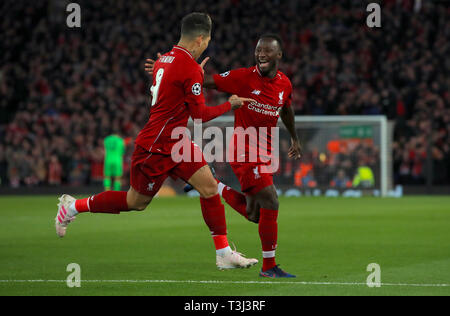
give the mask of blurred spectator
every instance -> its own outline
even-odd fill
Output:
[[[62,166],[59,161],[57,156],[53,154],[50,158],[49,166],[48,183],[51,185],[59,185],[61,184],[62,174]]]
[[[353,179],[353,187],[358,188],[373,188],[375,185],[375,179],[374,174],[372,170],[369,166],[363,165],[358,167],[355,175]]]
[[[294,184],[298,187],[309,188],[313,188],[317,187],[317,182],[315,177],[314,172],[313,164],[310,162],[303,163],[303,162],[299,164],[299,167],[294,176],[295,180]]]
[[[146,57],[155,57],[157,52],[168,51],[178,39],[179,20],[191,11],[208,11],[214,22],[213,38],[206,54],[213,58],[206,64],[206,73],[222,72],[231,68],[252,66],[255,41],[261,33],[276,32],[282,36],[285,48],[281,70],[289,76],[294,87],[292,104],[297,115],[363,115],[384,114],[396,122],[394,148],[394,178],[396,183],[424,183],[427,172],[425,161],[432,158],[434,179],[436,184],[450,184],[450,75],[450,11],[443,2],[423,1],[421,6],[415,6],[412,0],[384,1],[382,7],[382,29],[371,29],[365,26],[367,1],[292,1],[211,1],[142,1],[111,0],[99,2],[83,0],[77,1],[82,9],[82,28],[70,30],[65,23],[67,1],[1,1],[0,6],[2,36],[0,62],[0,176],[3,184],[13,186],[57,183],[82,185],[94,182],[100,177],[98,142],[118,126],[122,136],[134,138],[148,120],[150,80],[143,70],[143,63]],[[358,163],[359,155],[368,148],[357,148],[330,158],[330,179],[341,168],[348,177]],[[206,95],[208,104],[220,104],[226,96],[210,90]],[[288,179],[298,169],[286,161],[287,166],[280,175]],[[316,159],[312,161],[317,174],[317,167],[325,168],[324,162]]]
[[[348,177],[343,169],[339,169],[341,170],[338,170],[337,174],[332,180],[330,184],[331,187],[340,188],[342,189],[351,187],[352,185],[352,183],[349,177]]]

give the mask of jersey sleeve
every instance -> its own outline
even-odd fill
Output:
[[[201,119],[203,123],[211,120],[231,110],[231,105],[228,101],[220,105],[216,106],[206,106],[203,91],[202,85],[203,81],[203,75],[199,67],[196,69],[187,74],[184,84],[185,101],[190,115],[193,119]]]
[[[199,67],[198,69],[191,69],[185,74],[186,76],[184,80],[184,86],[183,86],[185,97],[185,102],[191,105],[200,105],[205,103],[205,97],[204,97],[202,85],[204,77]]]
[[[228,71],[221,74],[217,74],[213,75],[213,77],[217,90],[231,94],[235,94],[239,95],[241,90],[240,90],[242,86],[246,84],[245,79],[245,75],[248,69],[244,68],[238,68],[240,69],[232,70]]]

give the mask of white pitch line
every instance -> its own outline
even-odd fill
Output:
[[[81,279],[81,283],[187,283],[210,284],[261,284],[265,285],[276,284],[313,285],[326,285],[331,286],[335,285],[352,286],[367,286],[367,283],[349,282],[324,282],[280,281],[230,281],[222,280],[224,281],[212,280],[85,280]],[[450,287],[450,284],[419,284],[397,283],[381,283],[381,286],[390,286],[413,287]],[[41,280],[38,279],[34,280],[0,280],[0,283],[66,283],[68,280]]]

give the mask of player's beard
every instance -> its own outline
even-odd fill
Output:
[[[271,73],[276,71],[275,70],[277,67],[276,63],[274,60],[266,62],[268,66],[262,66],[260,62],[259,61],[255,62],[257,63],[257,66],[260,72],[263,76],[267,76]]]

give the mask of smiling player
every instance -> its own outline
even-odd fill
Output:
[[[230,150],[235,159],[230,164],[241,185],[242,194],[219,182],[219,192],[228,204],[250,221],[257,223],[262,246],[263,264],[260,276],[265,277],[296,277],[280,269],[275,260],[275,252],[277,245],[278,228],[277,221],[279,205],[277,194],[273,181],[273,173],[268,169],[270,164],[266,162],[258,155],[257,161],[250,161],[251,153],[259,153],[259,146],[265,146],[264,150],[271,152],[271,128],[277,125],[278,118],[280,116],[290,135],[292,143],[288,153],[290,158],[299,159],[301,155],[301,147],[295,129],[294,114],[291,105],[292,86],[289,79],[278,69],[283,52],[281,39],[276,34],[267,34],[260,37],[255,50],[255,66],[247,68],[242,68],[211,76],[205,75],[204,87],[255,99],[256,103],[250,103],[235,111],[235,137],[239,136],[237,130],[247,129],[253,127],[257,129],[262,137],[258,139],[257,144],[245,144],[245,162],[236,161],[238,149],[242,144],[236,141]],[[151,74],[153,70],[153,60],[147,58],[146,71]]]

